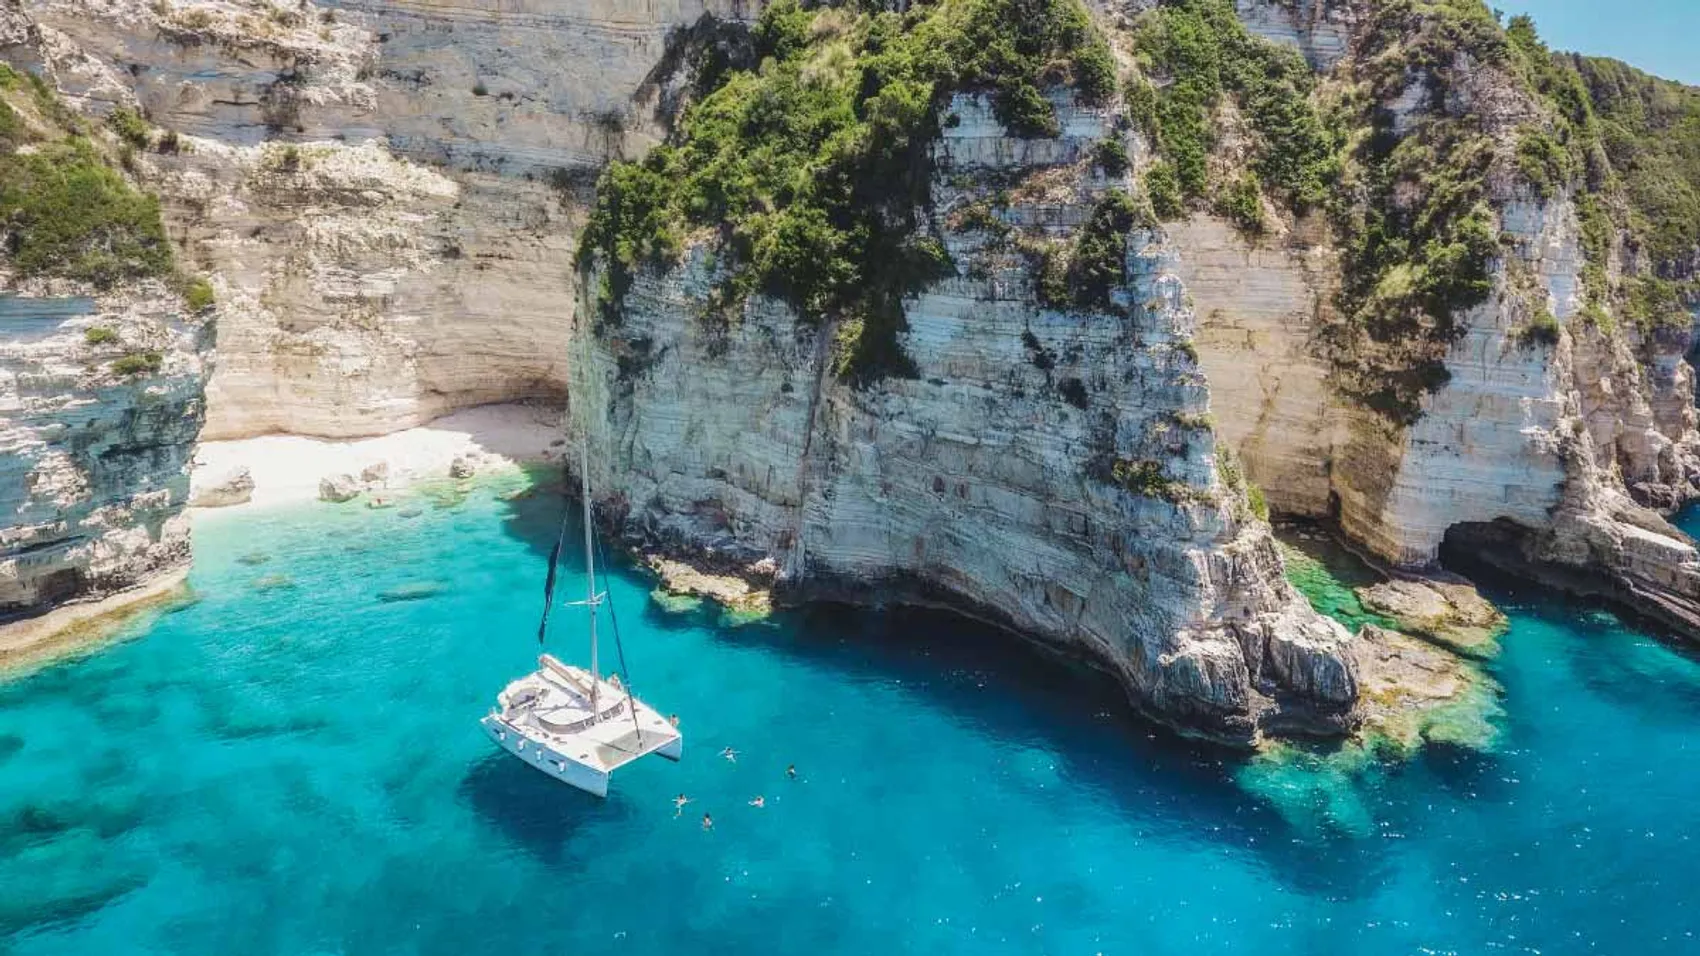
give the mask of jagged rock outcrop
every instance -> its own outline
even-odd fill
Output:
[[[1248,517],[1242,491],[1223,482],[1208,424],[1209,387],[1190,356],[1194,321],[1161,234],[1136,231],[1128,242],[1126,285],[1110,310],[1041,308],[1028,258],[987,229],[952,217],[1016,180],[998,217],[1006,226],[1037,236],[1072,236],[1110,181],[1089,171],[1088,147],[1109,134],[1104,113],[1060,104],[1061,138],[1039,141],[1007,137],[982,99],[958,96],[935,155],[934,208],[956,271],[906,303],[906,349],[918,372],[859,390],[833,376],[828,360],[833,330],[811,327],[780,302],[757,297],[726,330],[698,320],[715,278],[709,250],[699,246],[678,269],[638,276],[615,328],[577,322],[571,408],[574,428],[593,443],[592,479],[631,533],[686,549],[778,561],[780,594],[937,603],[1027,633],[1090,658],[1121,676],[1137,704],[1189,730],[1245,742],[1273,729],[1338,731],[1350,725],[1358,689],[1344,629],[1315,613],[1286,583],[1267,525]],[[1144,464],[1164,493],[1123,485],[1135,464]]]
[[[71,289],[48,283],[10,283],[15,291],[0,296],[0,515],[0,621],[39,614],[69,600],[99,598],[142,585],[162,573],[187,566],[190,546],[188,520],[189,464],[204,413],[203,390],[208,371],[204,352],[211,331],[205,319],[186,315],[180,297],[153,279],[98,296],[65,294]],[[144,357],[125,365],[126,356]]]

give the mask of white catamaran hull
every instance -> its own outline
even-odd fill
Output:
[[[612,771],[651,753],[676,761],[682,757],[683,737],[673,723],[615,683],[593,680],[588,673],[545,654],[539,657],[540,670],[510,683],[498,698],[498,707],[481,719],[481,725],[497,744],[538,771],[598,797],[606,796]]]
[[[576,788],[600,797],[606,797],[611,772],[588,766],[537,741],[529,738],[504,722],[497,714],[490,714],[482,719],[481,724],[496,743],[535,769]]]
[[[494,742],[535,769],[576,788],[600,797],[606,797],[611,771],[588,765],[512,727],[497,714],[491,713],[482,719],[481,724]],[[683,737],[673,737],[652,752],[677,763],[682,757]]]

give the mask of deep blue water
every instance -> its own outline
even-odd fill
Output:
[[[1700,951],[1700,662],[1609,616],[1538,594],[1497,593],[1514,620],[1493,673],[1504,686],[1502,734],[1496,753],[1443,750],[1313,790],[1271,795],[1237,755],[1179,741],[1131,716],[1111,686],[1030,653],[1006,638],[935,616],[821,609],[756,626],[722,629],[707,613],[671,618],[652,605],[640,577],[617,576],[612,587],[637,688],[657,707],[683,715],[685,762],[645,761],[620,772],[607,802],[579,795],[494,750],[475,724],[505,680],[530,667],[539,581],[558,503],[542,497],[506,504],[484,490],[460,506],[404,513],[318,505],[200,522],[193,606],[159,617],[125,643],[0,684],[0,953],[811,953],[1651,953]],[[440,592],[413,600],[380,600],[380,593],[409,585]],[[558,653],[574,655],[572,627],[563,626]],[[677,819],[670,798],[683,790],[693,801]]]

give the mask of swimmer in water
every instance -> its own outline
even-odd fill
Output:
[[[677,713],[669,715],[668,720],[672,726],[677,727],[680,725],[680,719]]]
[[[714,825],[710,814],[704,813],[702,820],[702,828],[705,830],[712,830]]]
[[[765,807],[765,798],[758,794],[755,798],[749,801],[749,805],[753,807],[760,808]]]
[[[786,774],[789,779],[797,779],[797,772],[794,764],[788,766],[786,770]]]
[[[678,818],[682,813],[682,808],[691,801],[685,794],[680,793],[674,800],[676,811],[675,818]]]
[[[730,762],[736,762],[737,751],[729,746],[721,751],[721,756]]]

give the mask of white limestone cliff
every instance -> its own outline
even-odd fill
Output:
[[[599,166],[613,156],[636,155],[659,137],[653,114],[662,87],[650,77],[668,55],[670,36],[707,13],[738,15],[740,4],[687,0],[636,7],[599,0],[533,0],[504,4],[362,0],[334,4],[275,0],[25,0],[7,18],[63,92],[90,114],[132,105],[176,135],[171,149],[143,150],[138,172],[166,201],[166,220],[196,266],[214,275],[222,304],[218,367],[210,386],[207,438],[224,439],[276,432],[335,437],[378,435],[422,423],[459,408],[501,401],[563,398],[567,318],[574,301],[571,261],[577,204]]]
[[[0,620],[42,613],[66,601],[96,599],[138,587],[163,574],[186,567],[189,559],[188,516],[189,464],[204,412],[206,320],[183,313],[182,298],[152,280],[101,296],[76,295],[82,290],[45,283],[6,283],[0,298],[0,515]],[[126,356],[149,356],[137,372],[118,362]]]
[[[1007,137],[979,98],[957,97],[937,155],[934,201],[957,272],[907,302],[905,348],[919,371],[860,391],[834,377],[827,361],[832,329],[813,329],[780,303],[758,298],[723,332],[697,319],[715,276],[706,248],[677,269],[638,277],[617,327],[576,323],[570,419],[594,450],[592,481],[630,533],[689,551],[711,551],[745,564],[774,559],[782,594],[939,604],[1026,633],[1092,660],[1119,675],[1137,704],[1189,730],[1246,742],[1276,728],[1338,731],[1350,725],[1358,692],[1345,630],[1314,612],[1285,582],[1267,525],[1248,516],[1242,490],[1224,485],[1208,424],[1210,388],[1189,355],[1194,323],[1169,245],[1156,233],[1136,231],[1128,240],[1128,285],[1114,294],[1124,314],[1036,306],[1030,269],[1021,253],[979,228],[951,228],[949,211],[990,196],[1009,172],[1020,178],[1002,221],[1032,236],[1070,236],[1109,182],[1090,171],[1084,149],[1107,134],[1102,115],[1063,104],[1061,139],[1027,142]],[[1154,463],[1178,492],[1167,497],[1125,489],[1110,474],[1117,461]]]

